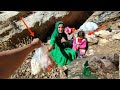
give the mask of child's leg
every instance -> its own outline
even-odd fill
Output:
[[[78,59],[79,57],[80,59],[80,51],[78,51],[80,50],[76,51]]]
[[[80,58],[80,45],[76,45],[76,49],[77,57]]]
[[[80,56],[81,56],[85,55],[86,51],[85,49],[81,49],[79,50],[80,52]]]
[[[63,66],[58,66],[58,68],[60,72],[60,78],[63,79],[67,78],[67,77],[63,69]]]

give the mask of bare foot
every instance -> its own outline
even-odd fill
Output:
[[[59,68],[60,74],[60,78],[62,79],[66,79],[67,77],[64,71],[62,66],[57,67]]]
[[[67,66],[63,66],[64,71],[68,69]]]

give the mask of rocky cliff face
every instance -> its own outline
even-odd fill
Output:
[[[97,11],[93,13],[86,21],[91,21],[96,23],[100,26],[104,24],[108,24],[109,25],[105,28],[104,29],[110,28],[114,30],[119,30],[120,28],[120,11]]]
[[[21,40],[24,38],[26,38],[28,35],[30,38],[30,34],[27,29],[23,24],[24,23],[20,20],[19,16],[23,17],[24,20],[28,26],[35,34],[35,37],[39,37],[41,40],[45,39],[47,35],[49,35],[53,32],[54,28],[54,25],[56,21],[62,20],[65,24],[66,26],[77,27],[84,23],[87,18],[92,14],[92,12],[78,11],[30,11],[32,12],[25,11],[27,12],[23,11],[19,12],[15,11],[2,11],[0,15],[0,42],[2,42],[6,41],[11,40],[11,42],[16,44],[19,43],[18,38]]]
[[[38,37],[42,39],[42,40],[46,38],[46,36],[50,35],[54,29],[54,25],[56,21],[61,20],[65,22],[65,26],[68,26],[78,28],[85,22],[88,21],[92,21],[96,23],[100,26],[107,23],[109,25],[108,26],[91,36],[87,37],[89,44],[89,46],[86,54],[87,58],[80,59],[74,60],[71,64],[66,67],[68,67],[67,78],[73,79],[77,79],[84,78],[80,76],[80,74],[83,68],[83,63],[87,60],[88,60],[91,67],[91,72],[97,75],[98,78],[107,79],[115,79],[119,78],[119,72],[118,68],[120,57],[119,59],[120,53],[120,48],[117,46],[120,46],[120,22],[120,12],[118,11],[97,11],[93,12],[81,11],[58,11],[54,12],[48,11],[50,12],[44,11],[40,12],[42,11],[36,12],[32,11],[30,12],[1,12],[0,15],[0,50],[2,51],[7,49],[16,48],[15,46],[19,47],[25,44],[25,38],[31,39],[30,41],[28,40],[27,39],[28,43],[32,40],[28,31],[21,21],[20,21],[18,17],[19,15],[23,17],[28,26],[35,32],[36,37]],[[26,60],[21,66],[11,77],[12,78],[61,78],[60,75],[59,70],[57,67],[49,74],[41,73],[43,74],[35,75],[31,75],[30,68],[30,61],[33,54],[34,53],[30,53],[30,54]],[[109,28],[113,30],[110,33],[107,29]],[[15,44],[20,44],[21,45],[17,45]],[[20,41],[18,39],[19,37]]]

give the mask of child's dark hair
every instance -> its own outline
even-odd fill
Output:
[[[83,36],[84,39],[86,39],[87,43],[88,42],[87,38],[85,38],[85,32],[81,30],[81,31],[78,32],[78,36]],[[88,43],[86,45],[86,50],[88,50]]]
[[[79,31],[78,34],[78,36],[83,36],[84,39],[85,37],[85,32],[83,31]]]

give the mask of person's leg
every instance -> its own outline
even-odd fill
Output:
[[[67,78],[67,77],[63,69],[63,66],[58,66],[58,68],[60,72],[60,78],[63,79]]]
[[[80,51],[80,57],[84,57],[86,52],[86,51],[87,50],[83,49],[78,50]]]
[[[80,50],[76,51],[78,59],[79,57],[80,59],[80,51],[78,51]]]
[[[72,48],[73,46],[73,39],[69,39],[71,40],[68,40],[69,44],[69,47]]]

